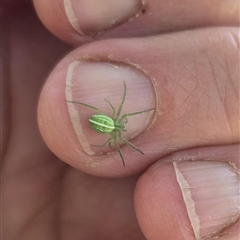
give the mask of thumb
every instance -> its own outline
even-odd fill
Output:
[[[239,162],[238,164],[239,145],[231,145],[233,146],[200,148],[176,153],[166,158],[166,161],[162,161],[152,165],[141,177],[137,184],[135,194],[135,208],[139,224],[145,236],[148,240],[179,240],[208,239],[217,238],[221,236],[223,240],[237,240],[239,236],[239,223],[238,226],[240,204],[239,203]]]

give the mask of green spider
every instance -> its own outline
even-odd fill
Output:
[[[142,111],[124,114],[120,117],[123,105],[125,101],[126,95],[126,84],[124,81],[124,91],[121,103],[118,108],[116,112],[116,110],[110,102],[106,99],[105,99],[107,103],[108,103],[112,110],[112,116],[110,117],[108,116],[102,111],[100,109],[90,105],[81,102],[71,101],[66,101],[72,103],[79,104],[92,109],[100,113],[94,115],[89,118],[89,123],[92,129],[101,134],[109,134],[110,136],[108,140],[104,143],[101,145],[93,145],[91,146],[99,147],[103,147],[109,144],[109,147],[112,148],[112,141],[115,146],[121,158],[124,168],[125,164],[121,149],[118,143],[118,142],[122,142],[126,144],[130,147],[142,154],[144,155],[144,153],[139,149],[131,143],[122,137],[122,133],[123,131],[127,131],[125,128],[125,124],[128,122],[127,117],[140,114],[147,112],[153,111],[155,109],[153,108]]]

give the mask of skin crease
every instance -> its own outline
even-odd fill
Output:
[[[37,107],[41,90],[48,76],[55,66],[73,48],[52,36],[39,21],[32,7],[25,6],[5,10],[3,30],[6,36],[2,40],[4,45],[3,52],[4,81],[2,87],[3,103],[1,107],[3,115],[2,149],[3,159],[1,168],[2,180],[1,184],[2,192],[2,238],[7,240],[20,239],[53,240],[57,239],[106,240],[137,240],[154,239],[154,232],[146,238],[140,229],[135,212],[133,202],[135,185],[142,172],[132,170],[132,174],[137,172],[139,174],[125,178],[103,178],[87,174],[65,163],[50,151],[40,135],[36,119]],[[166,229],[162,235],[163,239],[170,235],[170,239],[189,240],[193,239],[191,228],[185,212],[181,209],[182,213],[178,220],[173,213],[171,213],[173,221],[169,225],[166,221],[162,224]],[[232,134],[240,129],[234,125],[234,129],[226,140],[225,145],[239,144],[239,140]],[[116,171],[122,177],[124,171],[106,167],[102,175],[111,176],[110,170]],[[236,229],[228,236],[223,236],[222,240],[237,240]],[[232,94],[237,90],[238,85],[232,76],[233,89]],[[184,221],[185,231],[176,225],[178,221]],[[174,179],[168,179],[175,190],[176,183]],[[172,170],[168,165],[165,170],[171,174]],[[157,160],[164,156],[160,156],[151,162],[152,166]],[[79,52],[75,52],[71,57],[75,59]],[[101,175],[91,170],[85,171],[97,175]],[[167,204],[168,198],[161,202],[162,205]],[[238,111],[233,113],[239,121]],[[177,189],[173,195],[179,198]],[[89,47],[82,51],[90,52]],[[178,205],[183,206],[181,198]],[[119,161],[116,156],[114,161]],[[73,165],[70,159],[68,163]],[[70,38],[65,36],[61,39]],[[97,51],[94,47],[92,51]],[[228,57],[226,52],[226,62]],[[229,118],[231,113],[227,113]],[[170,234],[175,231],[175,235]]]

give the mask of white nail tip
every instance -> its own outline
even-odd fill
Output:
[[[176,175],[183,197],[196,239],[206,239],[210,236],[213,236],[229,225],[233,224],[237,216],[239,216],[240,205],[239,194],[240,196],[239,187],[239,173],[230,165],[225,163],[209,161],[199,161],[193,162],[184,162],[174,163],[174,167]]]
[[[195,236],[197,240],[199,237],[200,227],[200,223],[198,215],[196,213],[195,209],[196,209],[194,200],[192,198],[190,187],[190,186],[186,180],[181,172],[179,171],[177,163],[173,163],[177,179],[181,189],[184,201],[186,204],[187,212],[194,230]]]
[[[76,16],[73,10],[72,5],[70,0],[64,0],[64,4],[66,13],[69,20],[73,28],[78,32],[83,35],[83,33],[79,25],[79,21]]]
[[[82,144],[82,146],[86,152],[90,155],[92,155],[94,154],[89,143],[86,138],[86,137],[83,133],[82,125],[80,123],[80,119],[79,114],[77,110],[75,105],[72,103],[70,102],[73,101],[74,100],[73,95],[73,90],[75,85],[73,82],[74,69],[79,65],[82,64],[78,61],[72,62],[69,66],[67,74],[66,83],[66,91],[65,89],[66,100],[69,101],[67,104],[68,106],[68,110],[71,117],[71,119],[72,125],[79,140]]]

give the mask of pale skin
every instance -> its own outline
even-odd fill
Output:
[[[50,4],[43,5],[44,1],[34,1],[41,20],[50,31],[55,33],[57,39],[41,24],[30,6],[12,7],[21,1],[10,1],[7,7],[9,11],[5,10],[3,47],[4,68],[3,101],[2,107],[3,115],[2,152],[3,150],[2,173],[2,214],[2,239],[13,239],[60,240],[79,239],[96,240],[120,240],[124,239],[135,240],[157,240],[168,239],[193,239],[189,221],[185,217],[184,206],[173,199],[179,199],[178,192],[174,188],[168,189],[169,185],[174,187],[174,180],[169,177],[167,187],[165,182],[158,185],[162,192],[158,195],[151,191],[154,181],[156,172],[166,173],[171,177],[171,169],[167,166],[161,165],[164,155],[169,153],[163,152],[151,160],[147,145],[142,145],[148,153],[145,160],[140,162],[129,152],[125,152],[132,162],[129,168],[119,168],[118,155],[113,160],[113,165],[103,165],[98,170],[94,168],[74,167],[74,149],[69,150],[69,146],[65,147],[59,146],[62,139],[54,138],[49,138],[47,143],[42,139],[36,119],[38,102],[40,101],[50,105],[55,102],[56,90],[60,89],[65,83],[66,70],[59,72],[58,82],[49,80],[54,87],[49,88],[50,92],[45,95],[45,99],[39,99],[39,94],[49,74],[60,60],[64,57],[63,70],[72,57],[76,58],[83,53],[95,54],[100,45],[94,42],[88,47],[80,48],[76,46],[83,45],[67,21],[58,1],[46,1]],[[178,39],[178,43],[168,45],[169,39],[162,44],[164,36],[160,34],[153,39],[142,36],[130,46],[128,40],[121,36],[122,32],[116,29],[112,36],[122,40],[110,39],[107,43],[102,42],[101,51],[108,56],[107,48],[116,49],[115,54],[126,59],[133,58],[145,67],[150,61],[157,70],[164,59],[160,59],[154,50],[148,47],[155,43],[162,51],[167,48],[166,59],[171,59],[171,63],[177,62],[176,75],[181,76],[181,69],[185,69],[184,60],[188,49],[187,55],[194,54],[196,49],[206,49],[212,41],[206,29],[197,36],[198,30],[194,33],[198,39],[200,35],[204,37],[204,41],[196,41],[193,46],[188,33],[182,33],[183,38],[175,37],[174,31],[172,37]],[[225,15],[217,15],[210,11],[209,16],[202,14],[196,15],[197,8],[191,5],[187,14],[184,19],[192,19],[191,14],[195,16],[197,27],[208,26],[213,35],[220,32],[221,37],[231,36],[230,41],[222,45],[219,51],[224,56],[218,69],[229,62],[233,63],[231,46],[239,51],[238,47],[234,42],[234,36],[238,36],[237,20],[232,13],[232,18],[226,19],[228,9],[232,11],[232,5],[225,5]],[[225,134],[224,141],[218,142],[217,138],[204,139],[204,146],[226,145],[229,153],[233,154],[232,145],[240,143],[235,134],[239,135],[239,128],[233,124],[229,124],[229,134]],[[175,133],[181,135],[172,125],[166,125],[163,117],[160,123],[156,123],[159,128],[164,125],[166,131],[163,136],[155,132],[151,132],[155,144],[169,146],[168,137]],[[163,26],[174,26],[168,30],[177,31],[181,29],[189,29],[188,21],[179,21],[173,16],[171,11],[165,11],[164,24],[159,24],[159,32],[164,31]],[[238,109],[234,108],[230,102],[222,102],[219,96],[212,95],[211,100],[215,105],[216,109],[225,109],[225,116],[228,120],[238,115]],[[184,102],[191,98],[191,94],[186,94],[179,81],[168,95],[163,98],[171,102],[170,107],[177,101],[172,101],[175,95],[180,93],[178,101]],[[188,135],[178,141],[181,150],[192,148],[187,141],[191,138],[198,139],[203,136],[197,125],[189,131]],[[238,90],[238,80],[230,64],[229,73],[225,78],[227,88],[233,97]],[[44,123],[47,128],[44,134],[54,135],[57,120],[53,114],[52,119]],[[181,110],[188,110],[193,118],[202,112],[206,117],[209,113],[209,109],[199,108],[197,114],[185,104]],[[159,220],[159,228],[151,229],[152,224],[147,225],[156,215],[164,215]],[[238,240],[238,235],[236,231],[228,236],[223,236],[222,240]],[[215,122],[214,128],[220,129],[226,127],[221,114],[219,122]],[[217,84],[216,77],[218,70],[212,76],[205,76],[208,83]],[[48,149],[49,144],[59,147],[58,157]],[[63,40],[76,48],[72,56],[63,57],[73,49],[62,42]],[[138,167],[146,161],[152,166],[151,175],[147,171],[147,167]],[[145,176],[141,183],[141,188],[134,189],[139,176]],[[126,173],[130,175],[137,173],[139,174],[130,178],[113,179],[108,177],[124,177]],[[205,126],[208,135],[214,136],[213,127]],[[144,60],[137,55],[143,50],[148,54]],[[179,112],[175,112],[171,116],[183,121]],[[57,107],[63,110],[66,103],[65,99],[63,104],[60,100]],[[70,154],[68,161],[62,162],[65,152]],[[228,27],[220,30],[217,26],[232,26],[233,30],[229,31]],[[140,209],[149,208],[149,215],[145,215]],[[145,220],[147,226],[143,229],[138,225]],[[147,197],[156,200],[155,204],[150,205]],[[64,130],[67,135],[71,125],[65,125]],[[140,29],[129,26],[131,33]],[[176,53],[182,56],[182,61],[177,61]],[[73,136],[67,140],[73,144],[75,140]],[[219,59],[215,59],[211,63],[219,64]],[[170,210],[178,205],[178,212]],[[211,69],[210,62],[204,62],[207,66]],[[57,14],[49,14],[56,8]],[[47,113],[48,109],[46,105],[43,112]],[[46,119],[43,114],[37,118]],[[156,206],[165,206],[161,209],[156,209]],[[142,45],[135,51],[134,46]],[[211,5],[208,9],[218,9]],[[165,122],[171,122],[172,118],[168,118]],[[163,79],[162,74],[158,73],[159,78]],[[179,220],[185,228],[179,226]],[[68,112],[61,112],[66,117]],[[194,147],[199,147],[198,141]],[[177,147],[171,145],[173,150]],[[84,153],[80,152],[82,159]],[[104,176],[100,178],[93,175]],[[180,126],[182,121],[177,121]],[[200,99],[206,99],[204,95]],[[193,20],[189,21],[194,24]]]

